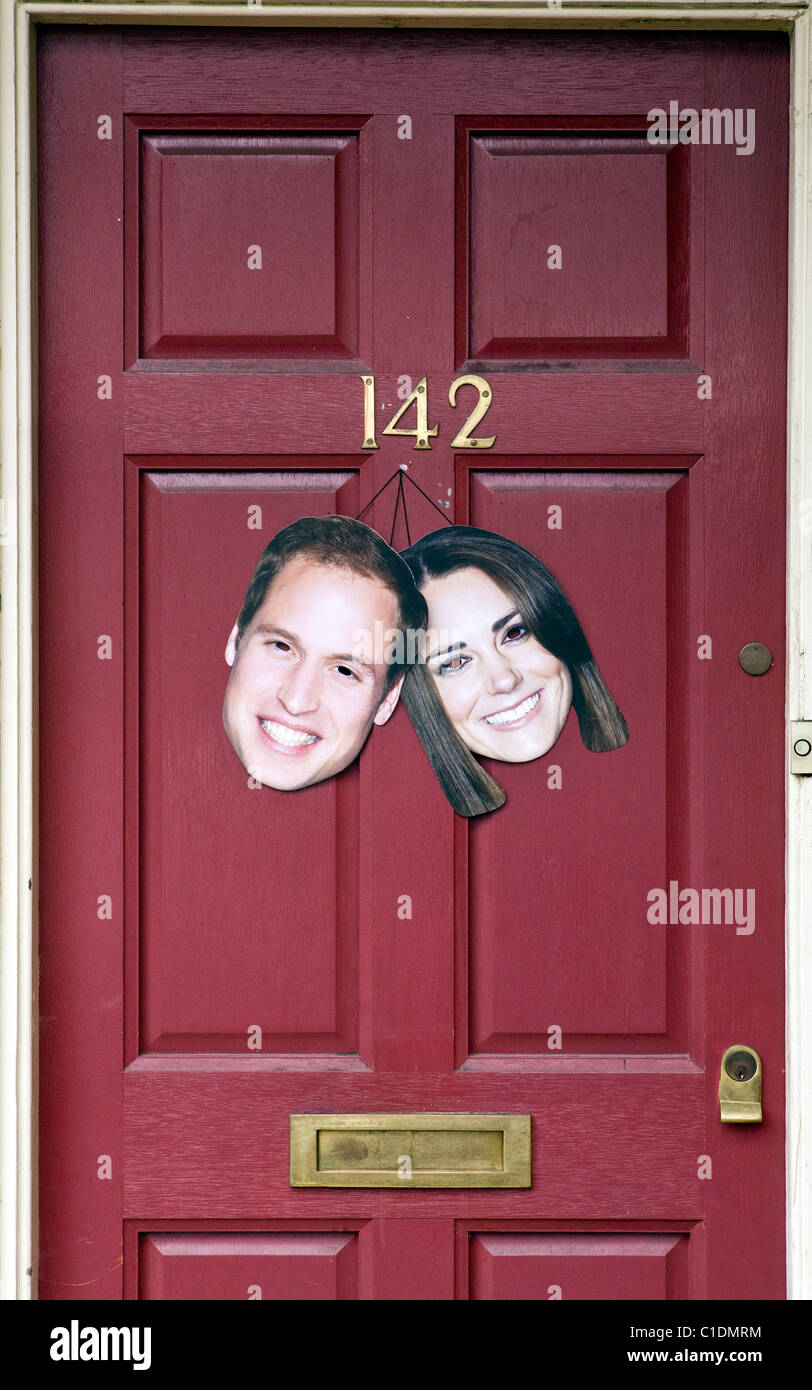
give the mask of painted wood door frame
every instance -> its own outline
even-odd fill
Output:
[[[566,0],[472,2],[468,0],[383,0],[280,3],[276,0],[247,0],[233,5],[187,0],[167,4],[0,0],[0,101],[0,259],[2,266],[0,417],[0,824],[0,1187],[0,1298],[29,1299],[36,1286],[36,871],[37,750],[36,745],[36,382],[37,378],[35,254],[35,25],[85,23],[303,27],[396,27],[679,30],[784,30],[791,41],[788,422],[788,650],[787,719],[812,718],[812,391],[812,27],[808,3],[742,3],[738,0],[611,0],[589,4]],[[787,775],[787,1259],[789,1298],[812,1299],[812,944],[812,793],[812,778]]]

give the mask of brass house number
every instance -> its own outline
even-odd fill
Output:
[[[415,448],[430,449],[430,437],[437,436],[439,426],[428,427],[428,412],[427,383],[425,376],[412,391],[383,430],[382,434],[415,437]],[[485,416],[491,404],[492,395],[489,383],[479,375],[464,375],[452,381],[449,391],[449,401],[452,407],[456,407],[456,396],[460,387],[471,386],[478,392],[477,402],[460,430],[451,442],[451,448],[491,448],[496,437],[474,437],[471,433]],[[375,377],[363,375],[364,401],[364,449],[377,449],[375,413]],[[413,403],[416,411],[416,422],[414,428],[399,428],[398,423]]]

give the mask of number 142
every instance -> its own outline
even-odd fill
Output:
[[[425,376],[411,392],[383,430],[383,434],[415,437],[415,448],[431,449],[430,438],[438,435],[439,425],[428,426],[427,382]],[[491,405],[492,397],[490,385],[485,379],[477,375],[464,375],[452,381],[449,391],[449,403],[455,408],[458,389],[463,386],[473,386],[478,394],[477,402],[462,427],[451,442],[451,448],[491,448],[497,437],[473,437],[471,433],[483,418]],[[375,410],[375,379],[371,375],[362,378],[364,393],[364,449],[377,449]],[[398,423],[413,404],[416,411],[416,422],[413,428],[399,428]]]

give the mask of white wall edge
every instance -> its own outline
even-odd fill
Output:
[[[812,20],[808,14],[793,26],[791,96],[788,417],[788,545],[787,578],[788,630],[787,719],[812,718],[812,519],[802,508],[812,509],[812,215]],[[787,1039],[787,1162],[788,1288],[791,1299],[812,1299],[812,1067],[812,777],[788,774],[787,802],[786,1011]]]
[[[802,502],[812,509],[812,171],[811,21],[806,3],[743,3],[739,0],[608,0],[604,3],[523,4],[508,0],[466,4],[465,0],[370,0],[366,2],[222,4],[201,0],[164,5],[0,0],[0,346],[3,367],[0,383],[0,749],[0,1299],[28,1299],[34,1296],[36,1160],[35,899],[35,598],[34,409],[36,382],[34,327],[36,292],[32,279],[32,136],[35,113],[32,28],[37,22],[202,25],[350,25],[650,29],[786,29],[792,40],[788,449],[788,718],[812,718],[812,534],[804,534]],[[789,1298],[812,1300],[812,778],[787,776],[787,1261]],[[16,508],[16,536],[8,530]]]
[[[2,836],[0,859],[0,1298],[32,1297],[34,1209],[34,1103],[35,1051],[33,981],[34,929],[32,907],[34,797],[33,776],[33,525],[31,287],[29,20],[8,3],[1,12],[2,52],[0,75],[0,263],[2,267],[2,320],[0,341],[3,369],[0,381],[0,494],[5,514],[0,546],[0,821]]]

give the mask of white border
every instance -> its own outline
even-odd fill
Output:
[[[792,40],[788,454],[788,718],[812,718],[812,538],[802,530],[802,501],[812,506],[812,163],[811,23],[807,4],[730,0],[608,0],[604,3],[515,3],[511,0],[467,4],[465,0],[370,0],[366,2],[223,4],[194,0],[160,5],[0,0],[0,275],[2,279],[0,410],[0,498],[16,506],[17,537],[0,544],[0,824],[3,833],[0,863],[0,1298],[32,1298],[35,1247],[36,1079],[35,895],[28,885],[35,880],[35,543],[33,427],[37,367],[32,336],[36,290],[32,281],[34,104],[31,29],[36,22],[250,26],[263,25],[661,29],[785,29]],[[812,778],[787,777],[787,1027],[788,1037],[787,1256],[790,1299],[812,1299],[812,890]]]
[[[787,700],[788,720],[808,718],[812,708],[812,540],[803,523],[802,502],[812,508],[812,215],[812,20],[808,13],[793,26],[791,80],[788,415]],[[788,1291],[791,1299],[812,1299],[812,992],[812,777],[787,774],[786,1024],[787,1028],[787,1157]]]

